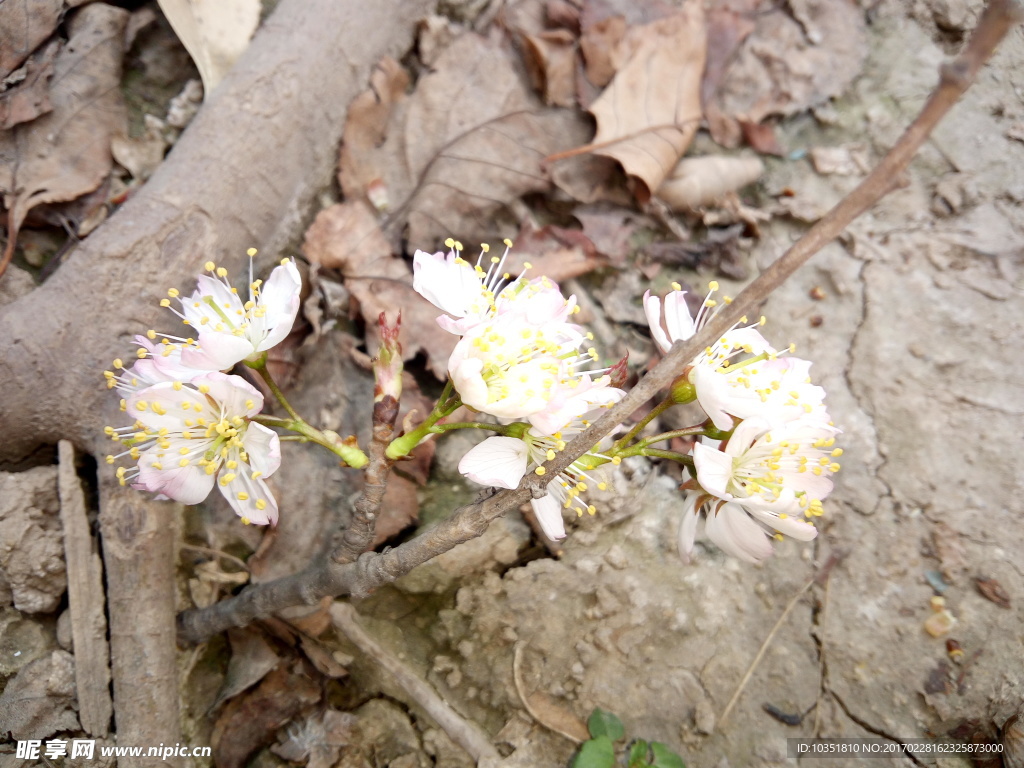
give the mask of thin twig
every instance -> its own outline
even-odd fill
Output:
[[[845,553],[837,553],[832,555],[822,567],[792,598],[768,634],[748,668],[718,720],[717,727],[723,726],[733,708],[750,679],[753,673],[765,654],[772,640],[798,601],[808,589],[815,584],[829,578],[835,566],[845,557]]]
[[[937,124],[967,88],[999,42],[1023,15],[1019,0],[992,0],[983,13],[977,28],[961,56],[941,68],[940,82],[917,118],[869,176],[728,305],[724,306],[691,340],[677,342],[666,356],[619,402],[574,439],[555,458],[544,465],[546,479],[554,478],[607,434],[666,386],[704,349],[755,309],[795,270],[839,234],[854,219],[898,186],[897,182],[917,150]],[[184,642],[199,642],[230,627],[240,626],[289,606],[315,603],[325,596],[353,595],[361,596],[408,573],[412,569],[463,542],[481,535],[494,518],[545,492],[546,482],[531,472],[515,490],[505,490],[479,502],[462,507],[450,517],[409,542],[382,553],[365,553],[354,562],[314,564],[297,574],[246,588],[237,596],[202,610],[186,611],[178,617],[179,639]]]
[[[332,622],[337,630],[343,634],[379,667],[387,671],[412,700],[426,711],[443,730],[477,762],[485,758],[500,758],[487,733],[475,723],[464,718],[454,711],[428,683],[371,637],[358,621],[356,611],[350,604],[338,602],[333,604],[330,610]]]

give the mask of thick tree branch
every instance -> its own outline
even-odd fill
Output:
[[[992,0],[984,11],[975,32],[960,57],[942,67],[940,82],[917,118],[869,176],[691,339],[676,343],[667,355],[615,406],[574,439],[555,458],[545,464],[545,477],[551,478],[574,462],[637,408],[667,386],[705,348],[762,303],[794,271],[844,230],[848,224],[894,189],[916,151],[967,88],[1000,41],[1023,16],[1021,3],[1014,0]],[[460,508],[449,518],[414,539],[384,553],[365,553],[354,563],[340,565],[332,562],[316,564],[298,574],[262,584],[249,586],[238,595],[209,608],[184,612],[178,619],[179,641],[187,643],[199,642],[232,626],[239,626],[294,604],[314,603],[325,596],[363,596],[382,585],[394,581],[422,563],[482,533],[494,518],[543,492],[542,478],[530,473],[516,490],[502,491],[486,500]]]

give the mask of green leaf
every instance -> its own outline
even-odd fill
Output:
[[[685,764],[679,755],[673,751],[666,745],[660,742],[651,742],[651,747],[654,757],[652,768],[686,768]]]
[[[649,746],[647,742],[641,739],[637,739],[631,746],[628,755],[627,768],[650,768],[648,761]]]
[[[588,721],[588,729],[592,737],[606,736],[613,742],[624,738],[625,733],[624,726],[617,716],[600,708],[595,708]]]
[[[573,768],[614,768],[615,764],[614,748],[611,740],[605,734],[583,743],[573,762]]]

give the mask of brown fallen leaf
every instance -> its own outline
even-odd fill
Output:
[[[534,86],[549,106],[572,107],[576,106],[576,38],[567,29],[545,31],[536,35],[523,35],[524,51],[524,58]]]
[[[975,585],[979,593],[986,599],[1005,609],[1011,609],[1011,601],[1009,595],[999,581],[995,579],[987,577],[977,577],[975,580]]]
[[[0,48],[0,79],[5,79],[29,57],[56,29],[63,15],[65,8],[65,0],[5,0],[0,6],[0,41],[4,41]],[[78,3],[66,3],[73,6]]]
[[[359,175],[351,174],[351,162],[342,162],[341,185],[348,199],[368,198],[373,190],[367,179],[375,179],[387,197],[391,215],[384,229],[396,244],[403,232],[413,247],[428,249],[451,235],[465,242],[498,241],[508,233],[494,218],[506,205],[531,192],[547,192],[551,183],[541,164],[546,156],[583,142],[587,129],[584,120],[572,110],[544,109],[521,75],[518,63],[500,41],[466,32],[438,57],[431,72],[421,77],[412,96],[392,103],[386,136],[380,145],[366,147],[350,138],[368,133],[358,112],[347,121],[343,141],[359,154]]]
[[[231,655],[224,681],[214,703],[211,707],[211,711],[255,685],[280,664],[282,660],[263,634],[252,628],[234,628],[228,630],[228,637],[231,647]]]
[[[333,205],[320,212],[306,233],[303,252],[310,261],[339,270],[351,295],[359,302],[360,311],[366,323],[366,342],[369,353],[373,356],[379,343],[376,319],[382,311],[393,319],[400,309],[404,315],[399,339],[403,349],[403,358],[408,361],[422,351],[427,357],[430,369],[439,379],[447,379],[447,361],[458,338],[442,330],[435,321],[441,312],[412,289],[411,269],[402,259],[392,256],[390,246],[381,233],[373,213],[366,203],[357,201]]]
[[[0,188],[8,215],[8,240],[5,261],[13,254],[17,233],[28,211],[37,205],[71,200],[96,189],[106,179],[112,165],[110,146],[111,137],[126,132],[126,119],[119,88],[123,53],[123,32],[129,15],[125,10],[94,2],[76,12],[70,23],[70,38],[55,60],[51,93],[52,111],[28,123],[23,123],[0,135]]]
[[[778,141],[773,124],[767,122],[753,123],[740,120],[739,125],[746,143],[757,152],[782,157],[785,153]]]
[[[761,160],[755,157],[707,156],[703,157],[685,158],[679,162],[657,192],[657,196],[676,211],[691,211],[719,200],[728,193],[735,191],[757,180],[764,171],[764,166]]]
[[[0,84],[0,129],[7,130],[18,124],[30,121],[52,110],[49,92],[55,58],[61,47],[60,41],[52,40],[34,52],[24,64]]]
[[[579,41],[581,53],[585,64],[585,76],[592,85],[602,88],[610,83],[618,69],[619,63],[617,53],[618,48],[627,31],[627,23],[625,17],[617,15],[588,24],[584,29]]]
[[[252,754],[275,741],[277,730],[320,700],[321,693],[320,686],[300,670],[276,668],[266,676],[255,690],[232,699],[224,708],[214,726],[211,739],[215,764],[220,768],[242,768]]]
[[[405,98],[411,79],[407,71],[394,59],[387,57],[377,64],[370,78],[370,87],[355,98],[348,111],[339,161],[338,179],[346,199],[353,200],[366,196],[378,210],[388,210],[390,204],[377,159],[371,152],[382,145],[386,137],[392,112]]]
[[[592,243],[596,253],[608,258],[613,266],[623,266],[633,249],[631,240],[644,218],[633,211],[620,207],[600,205],[579,206],[573,210],[572,214],[581,224],[583,233]]]
[[[753,15],[757,26],[742,43],[718,84],[712,101],[724,115],[759,124],[768,115],[790,115],[807,109],[842,93],[861,71],[867,52],[866,25],[862,8],[856,3],[831,0],[793,0]]]
[[[537,229],[526,223],[515,239],[515,246],[509,254],[505,267],[510,274],[522,274],[526,262],[532,266],[528,274],[535,277],[546,276],[557,283],[578,276],[608,265],[608,261],[597,254],[593,244],[582,231],[562,228],[550,225]]]
[[[591,146],[597,154],[617,160],[628,174],[638,181],[635,192],[639,202],[646,202],[669,175],[693,138],[701,118],[700,85],[705,59],[705,30],[702,6],[697,3],[689,3],[672,16],[629,30],[619,47],[626,50],[625,61],[608,87],[589,109],[597,120],[598,130]]]

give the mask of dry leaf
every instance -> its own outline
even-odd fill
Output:
[[[206,95],[210,94],[247,46],[259,23],[260,9],[260,0],[158,0],[158,4],[199,70]]]
[[[576,39],[568,30],[552,30],[535,35],[523,35],[524,57],[535,88],[541,93],[546,104],[551,106],[576,107]]]
[[[969,569],[969,559],[960,533],[944,522],[940,521],[934,525],[932,533],[932,541],[936,555],[940,562],[942,574],[948,583],[956,584],[958,579]]]
[[[9,238],[13,241],[28,211],[38,205],[72,200],[98,188],[111,169],[110,138],[125,133],[125,117],[120,91],[123,31],[128,18],[127,11],[100,3],[92,3],[77,12],[70,24],[70,39],[55,59],[53,83],[50,94],[53,110],[37,119],[0,134],[0,186],[8,212]]]
[[[778,141],[773,125],[769,123],[761,123],[757,124],[744,121],[737,121],[746,142],[751,148],[762,154],[767,154],[782,157],[785,153]]]
[[[215,709],[223,703],[255,685],[280,664],[282,660],[262,634],[252,628],[233,628],[228,630],[228,637],[231,647],[231,654],[226,675],[223,683],[211,710]]]
[[[975,584],[978,591],[983,597],[1002,608],[1007,609],[1011,609],[1011,602],[1010,597],[1003,586],[996,579],[985,577],[976,577]]]
[[[249,757],[261,748],[275,742],[276,731],[320,699],[320,686],[304,674],[279,668],[271,671],[255,690],[232,699],[223,710],[214,727],[211,739],[215,764],[220,768],[243,768]]]
[[[603,87],[610,83],[618,68],[616,52],[627,31],[627,22],[623,16],[613,16],[587,26],[580,38],[580,48],[585,64],[586,79],[594,86]]]
[[[597,255],[593,244],[582,231],[550,226],[534,229],[527,223],[515,238],[515,248],[510,252],[505,269],[512,274],[520,274],[528,261],[531,265],[530,275],[545,276],[558,283],[608,265],[608,261]]]
[[[617,160],[629,175],[640,181],[636,193],[639,200],[644,203],[671,172],[693,138],[701,118],[700,85],[705,59],[705,30],[701,4],[690,2],[674,15],[628,31],[620,46],[628,51],[625,62],[601,97],[591,105],[590,111],[597,120],[598,130],[593,142],[597,153]]]
[[[335,678],[341,678],[348,675],[348,670],[325,645],[313,638],[304,634],[299,637],[302,651],[317,670],[326,677]],[[324,631],[330,625],[329,606],[322,612],[326,617]]]
[[[409,73],[396,61],[388,56],[376,66],[370,78],[370,87],[355,98],[349,107],[340,155],[338,177],[345,199],[354,200],[366,195],[377,210],[386,210],[390,207],[386,187],[381,177],[378,159],[371,153],[384,142],[393,110],[405,99],[410,82]],[[375,190],[379,199],[373,197]]]
[[[670,176],[657,191],[657,196],[676,211],[689,211],[713,203],[729,193],[737,190],[757,180],[765,170],[761,160],[755,157],[739,157],[707,156],[680,160]]]
[[[811,160],[816,172],[823,175],[832,175],[849,176],[866,174],[871,170],[866,145],[861,143],[856,143],[838,147],[817,147],[810,150]]]
[[[622,266],[633,249],[631,243],[632,237],[643,218],[636,213],[625,208],[600,205],[596,206],[578,206],[572,214],[581,224],[583,233],[592,243],[596,253],[606,257],[616,266]]]
[[[306,233],[303,252],[311,261],[337,269],[344,275],[346,287],[359,303],[362,316],[366,322],[366,343],[371,355],[375,352],[378,342],[376,321],[381,312],[386,312],[393,319],[400,309],[404,316],[399,340],[402,345],[404,360],[410,360],[422,351],[428,358],[431,371],[440,379],[447,378],[447,361],[458,338],[440,329],[435,320],[441,312],[412,289],[412,277],[410,269],[404,260],[392,256],[390,247],[379,231],[374,214],[366,204],[358,201],[331,206],[321,211]]]
[[[496,240],[508,234],[494,219],[500,210],[524,194],[547,191],[551,184],[540,163],[546,156],[581,143],[587,129],[582,119],[572,111],[544,109],[524,80],[511,53],[499,43],[468,32],[457,39],[436,61],[433,70],[421,78],[413,95],[392,104],[385,140],[377,147],[351,138],[367,134],[360,111],[349,116],[344,135],[345,145],[352,147],[350,156],[361,152],[359,175],[350,173],[351,162],[342,161],[341,184],[348,199],[368,198],[373,191],[366,179],[378,179],[394,213],[387,230],[396,243],[406,224],[406,238],[416,247],[428,249],[450,235],[466,242]]]
[[[786,4],[755,15],[756,28],[742,44],[718,85],[713,101],[722,114],[756,123],[773,114],[790,115],[807,109],[842,93],[860,72],[866,56],[867,44],[864,12],[857,3],[833,0],[791,0]]]
[[[22,67],[9,75],[0,85],[0,129],[7,130],[20,123],[28,122],[52,110],[49,93],[55,58],[62,44],[57,40],[53,40],[32,54]]]
[[[6,0],[0,4],[0,47],[0,78],[5,79],[29,57],[56,29],[64,13],[65,5],[64,0]]]

